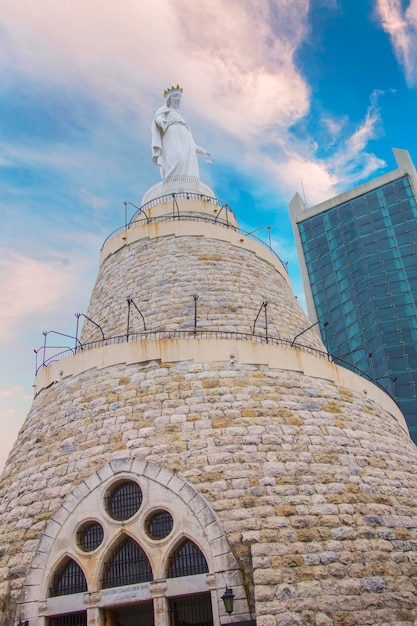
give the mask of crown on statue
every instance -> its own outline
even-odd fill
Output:
[[[183,92],[183,89],[178,83],[175,87],[174,85],[164,90],[163,94],[165,98],[172,92],[177,91]]]

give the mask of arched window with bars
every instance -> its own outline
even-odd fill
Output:
[[[172,578],[207,573],[209,571],[206,559],[200,549],[190,540],[184,540],[169,558],[167,577]]]
[[[113,626],[131,626],[134,620],[142,626],[154,626],[156,621],[174,626],[214,626],[224,616],[221,600],[222,584],[217,588],[217,572],[226,572],[229,579],[237,580],[238,572],[224,532],[214,513],[209,516],[210,506],[199,494],[195,493],[193,510],[186,505],[182,491],[185,484],[174,474],[168,489],[166,470],[160,471],[157,466],[135,463],[135,473],[130,472],[131,458],[123,473],[120,463],[108,467],[115,477],[103,479],[99,474],[87,484],[92,493],[71,495],[80,503],[58,510],[57,519],[48,529],[39,550],[40,567],[33,571],[26,587],[32,595],[36,585],[41,590],[40,597],[48,609],[39,626],[86,626],[91,623]],[[233,585],[239,617],[250,614],[245,603],[243,586]],[[26,612],[32,614],[39,610],[38,600],[29,601]],[[200,502],[201,517],[194,513],[196,499]],[[215,534],[212,530],[213,523],[217,524]]]
[[[127,537],[113,549],[109,559],[105,562],[104,566],[102,582],[102,588],[107,588],[152,581],[153,579],[153,572],[148,557],[140,546],[130,538]]]
[[[67,557],[63,563],[58,567],[53,576],[49,592],[50,597],[60,596],[84,592],[87,591],[87,582],[83,571],[76,561],[71,558]]]

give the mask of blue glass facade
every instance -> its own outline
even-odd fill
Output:
[[[329,324],[321,331],[329,353],[358,368],[385,388],[398,402],[407,421],[411,436],[417,443],[417,202],[408,175],[406,175],[297,223],[318,319]]]

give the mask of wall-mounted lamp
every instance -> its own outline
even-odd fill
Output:
[[[230,616],[233,611],[234,597],[233,590],[230,588],[226,587],[225,593],[223,594],[222,599],[224,604],[225,610]]]

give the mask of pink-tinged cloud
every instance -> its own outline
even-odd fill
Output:
[[[161,91],[173,81],[183,83],[188,107],[198,112],[201,116],[241,137],[266,129],[270,124],[289,125],[307,112],[309,104],[309,88],[295,66],[294,54],[305,36],[309,0],[284,0],[280,2],[250,2],[243,0],[214,0],[204,3],[187,0],[155,0],[148,2],[124,0],[122,4],[95,0],[74,0],[70,3],[61,3],[54,0],[4,0],[0,22],[3,35],[0,49],[5,72],[12,62],[13,68],[39,81],[52,81],[88,91],[113,107],[131,108],[149,119],[149,109],[162,99]]]
[[[310,88],[296,66],[295,55],[309,32],[308,15],[310,0],[253,1],[247,0],[211,0],[203,3],[192,0],[153,0],[149,2],[130,0],[116,3],[99,0],[73,0],[70,4],[51,0],[3,0],[0,26],[3,36],[0,42],[0,71],[7,73],[10,67],[40,84],[53,83],[87,93],[117,117],[121,111],[128,112],[131,128],[147,134],[153,110],[163,102],[162,89],[178,81],[184,87],[183,108],[198,143],[206,146],[216,159],[238,163],[240,167],[262,174],[276,174],[276,185],[284,190],[293,185],[289,194],[298,189],[300,179],[305,180],[314,201],[328,194],[340,177],[347,179],[342,165],[347,163],[356,144],[362,152],[355,154],[368,172],[378,163],[365,150],[366,131],[351,138],[346,154],[336,154],[335,165],[317,158],[312,140],[308,136],[293,144],[287,129],[301,120],[310,110]],[[76,163],[77,159],[71,153],[67,161]],[[41,155],[47,161],[51,156],[49,152]],[[264,156],[265,146],[271,156]]]
[[[5,389],[0,389],[0,398],[7,398],[19,396],[24,392],[24,388],[18,385],[14,385],[9,388]]]
[[[297,191],[306,202],[307,206],[311,206],[320,202],[357,184],[358,180],[363,179],[385,166],[385,162],[367,151],[368,142],[377,136],[381,123],[381,115],[378,106],[378,98],[383,92],[375,91],[370,96],[370,104],[362,121],[351,135],[346,136],[346,131],[343,123],[324,124],[335,147],[331,155],[321,159],[316,156],[317,146],[312,142],[303,144],[299,140],[292,149],[290,140],[284,144],[282,149],[284,154],[279,160],[266,156],[262,156],[262,165],[283,192],[287,192],[290,197]]]
[[[306,35],[309,0],[283,0],[279,2],[250,2],[246,0],[213,0],[207,3],[197,3],[192,0],[174,0],[173,4],[178,22],[178,39],[180,47],[187,55],[189,65],[194,69],[193,83],[189,87],[192,98],[207,118],[239,137],[247,138],[257,134],[259,143],[269,136],[271,126],[288,126],[307,113],[309,106],[309,89],[295,65],[294,55]]]
[[[398,61],[404,70],[407,82],[409,86],[417,86],[417,0],[410,0],[407,8],[403,8],[404,3],[400,0],[376,0],[376,10],[377,16],[381,23],[382,27],[389,35]]]
[[[30,258],[9,250],[2,250],[0,254],[0,282],[2,286],[0,293],[0,339],[5,340],[24,319],[30,319],[31,315],[57,307],[62,298],[73,285],[73,281],[66,270],[48,263]]]

